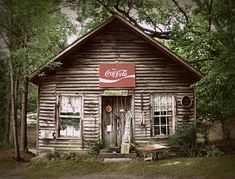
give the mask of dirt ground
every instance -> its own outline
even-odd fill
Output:
[[[17,175],[20,172],[26,169],[29,164],[30,160],[35,156],[35,153],[30,152],[33,151],[35,151],[36,147],[36,129],[34,128],[28,128],[27,131],[28,146],[30,151],[26,153],[22,152],[20,154],[21,159],[19,162],[15,162],[14,159],[15,155],[14,148],[3,150],[0,151],[0,159],[5,159],[2,161],[6,160],[6,163],[2,162],[0,164],[1,165],[6,165],[7,162],[11,162],[11,170],[4,174],[0,174],[0,178],[18,178]]]
[[[80,177],[78,178],[81,179],[95,179],[93,178],[98,179],[155,179],[153,178],[162,179],[174,179],[169,177],[163,176],[157,176],[159,177],[153,176],[143,176],[127,174],[123,175],[125,174],[111,173],[96,173],[94,174],[88,175]]]
[[[36,128],[28,128],[27,130],[27,134],[28,146],[30,149],[34,149],[35,151],[36,147]],[[0,151],[0,157],[7,156],[15,158],[14,157],[14,148],[11,149],[3,150]],[[33,156],[36,156],[33,153],[29,152],[27,153],[21,153],[21,155],[22,161],[26,161],[24,162],[30,161]]]

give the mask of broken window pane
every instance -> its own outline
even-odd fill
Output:
[[[82,108],[81,97],[79,96],[61,96],[60,99],[60,104],[59,123],[60,121],[59,128],[59,136],[65,136],[80,137],[80,130],[81,112],[81,106]]]

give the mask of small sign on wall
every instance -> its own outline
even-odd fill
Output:
[[[99,87],[113,87],[111,88],[120,87],[135,87],[135,64],[100,64],[99,67]]]
[[[112,125],[107,125],[107,132],[111,132],[112,130]]]
[[[113,96],[128,96],[129,92],[128,94],[128,90],[118,90],[112,89],[110,90],[109,88],[108,90],[104,90],[104,94],[106,95]]]

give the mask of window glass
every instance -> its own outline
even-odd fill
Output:
[[[154,124],[153,131],[154,129],[154,134],[155,136],[162,135],[169,135],[173,133],[173,99],[172,95],[156,95],[154,98],[154,113],[153,111],[154,117],[154,121],[153,119]]]
[[[79,96],[61,96],[60,98],[60,102],[59,121],[59,136],[64,136],[69,137],[67,136],[74,137],[80,137],[80,130],[81,112],[82,106],[81,97]]]

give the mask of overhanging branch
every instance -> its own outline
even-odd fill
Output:
[[[145,28],[138,24],[137,20],[130,16],[129,11],[127,12],[119,7],[119,0],[117,0],[115,6],[114,4],[114,9],[110,8],[111,7],[107,5],[109,4],[104,3],[106,2],[102,0],[96,0],[96,2],[100,4],[108,11],[112,14],[114,14],[118,12],[120,14],[127,18],[130,22],[143,31],[153,37],[159,38],[162,39],[169,39],[170,35],[170,31],[157,31]]]
[[[176,0],[172,0],[172,1],[183,15],[187,24],[188,24],[189,19],[188,21],[188,15],[186,13]]]

